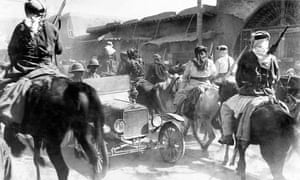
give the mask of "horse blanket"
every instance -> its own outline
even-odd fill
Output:
[[[49,76],[65,77],[65,75],[61,74],[58,70],[54,69],[46,68],[47,67],[43,68],[40,68],[31,72],[20,79],[16,82],[11,83],[7,85],[6,86],[3,90],[3,92],[0,98],[0,117],[1,121],[5,123],[9,123],[14,122],[20,124],[22,121],[24,114],[25,98],[25,94],[32,84],[32,80],[34,79],[43,78],[49,78]]]

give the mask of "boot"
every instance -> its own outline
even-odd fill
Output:
[[[234,141],[232,135],[227,135],[223,136],[222,134],[222,137],[217,141],[221,144],[232,145],[234,145]]]

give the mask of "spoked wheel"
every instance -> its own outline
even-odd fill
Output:
[[[181,159],[184,153],[185,149],[185,144],[183,136],[183,134],[180,130],[175,124],[171,123],[167,123],[165,124],[164,124],[159,133],[159,142],[160,146],[159,149],[162,159],[166,162],[170,163],[174,163]]]

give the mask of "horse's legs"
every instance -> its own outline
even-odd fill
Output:
[[[226,165],[228,161],[229,157],[229,145],[226,145],[225,148],[225,152],[224,159],[222,163],[224,165]]]
[[[208,151],[207,150],[209,146],[215,138],[216,137],[214,132],[213,129],[212,125],[209,123],[207,123],[206,128],[206,132],[208,135],[208,140],[205,144],[203,148],[204,151]]]
[[[274,179],[275,180],[283,180],[285,179],[283,175],[282,176],[283,167],[285,160],[286,154],[287,156],[287,151],[285,151],[281,148],[285,148],[282,146],[283,147],[276,146],[278,147],[275,147],[271,145],[261,144],[260,147],[262,156],[266,161],[269,166]]]
[[[235,164],[236,154],[237,156],[238,150],[237,145],[235,145],[234,148],[233,154],[229,165],[232,166]]]
[[[240,173],[241,180],[246,180],[246,174],[245,172],[246,168],[245,153],[248,146],[248,144],[244,142],[237,142],[237,143],[239,154],[238,169],[237,168],[239,175]]]
[[[203,150],[204,148],[204,146],[200,139],[199,135],[198,134],[199,124],[197,119],[194,119],[191,123],[192,128],[193,132],[193,134],[195,138],[200,145]]]
[[[86,138],[86,130],[83,130],[83,131],[79,133],[79,131],[74,131],[74,134],[78,141],[80,145],[81,145],[89,159],[89,161],[92,165],[93,166],[95,175],[99,173],[102,170],[97,166],[98,164],[98,158],[97,153],[95,149],[92,144],[90,144],[88,140]]]
[[[48,155],[56,170],[57,174],[59,180],[67,180],[68,174],[69,174],[69,170],[66,163],[65,162],[63,158],[61,150],[60,145],[59,143],[47,143],[46,146],[47,151]]]
[[[34,137],[34,141],[33,154],[33,158],[34,164],[36,168],[37,176],[37,180],[40,180],[41,179],[40,174],[39,161],[41,161],[40,150],[42,141],[41,140],[39,137]]]

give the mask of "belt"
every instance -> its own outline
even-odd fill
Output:
[[[192,77],[194,76],[190,77],[190,79],[201,81],[206,81],[210,79],[207,77]]]

